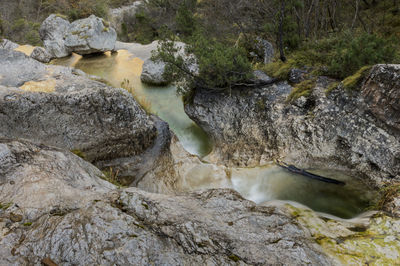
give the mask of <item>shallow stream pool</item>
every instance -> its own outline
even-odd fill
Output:
[[[356,179],[336,171],[322,170],[313,170],[314,173],[341,180],[346,182],[346,186],[341,186],[325,183],[290,173],[272,164],[264,167],[230,169],[231,175],[230,182],[232,187],[245,197],[258,203],[275,199],[295,201],[303,204],[317,211],[329,213],[344,218],[351,218],[364,211],[376,194]],[[67,58],[53,60],[52,64],[74,67],[80,69],[88,74],[100,77],[115,87],[120,87],[124,83],[142,106],[150,112],[156,114],[170,125],[171,130],[176,134],[183,146],[187,151],[200,157],[207,155],[212,150],[212,145],[205,132],[194,123],[185,113],[181,97],[177,96],[175,86],[159,87],[149,86],[141,83],[140,76],[142,69],[143,60],[137,57],[126,50],[119,50],[118,53],[107,53],[100,55],[83,57],[75,54]],[[205,184],[199,184],[200,187]]]

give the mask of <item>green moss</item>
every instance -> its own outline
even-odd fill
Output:
[[[238,255],[232,254],[229,256],[228,257],[228,258],[235,262],[236,262],[240,261],[240,257],[236,256]]]
[[[263,71],[269,75],[269,76],[282,80],[287,80],[289,75],[290,70],[296,66],[296,62],[292,59],[288,59],[286,62],[278,61],[273,62],[265,65],[259,65],[255,67]]]
[[[110,27],[110,23],[107,21],[103,19],[102,18],[102,22],[104,26],[104,27],[109,28]]]
[[[84,31],[82,31],[76,30],[78,31],[72,31],[71,34],[74,35],[78,35]]]
[[[33,224],[31,222],[27,222],[22,225],[26,226],[31,226]]]
[[[371,66],[365,66],[360,69],[354,74],[344,79],[341,83],[346,90],[355,90],[360,88],[361,83],[366,76],[369,72],[371,68]]]
[[[340,82],[333,82],[329,84],[327,89],[325,90],[325,94],[328,95],[335,89],[339,86]]]
[[[102,31],[103,32],[109,32],[109,28],[108,27],[104,27]]]
[[[62,18],[63,19],[68,20],[68,17],[65,15],[58,13],[56,13],[55,16],[58,17]]]
[[[316,84],[315,78],[310,80],[306,80],[298,84],[294,87],[292,91],[289,95],[286,101],[288,102],[292,102],[301,97],[302,96],[308,97],[311,93]]]
[[[258,110],[262,111],[265,110],[265,103],[263,99],[259,99],[256,103],[256,105],[258,109]]]
[[[86,156],[85,153],[78,149],[74,149],[70,151],[72,152],[72,153],[76,155],[85,160],[86,160]]]
[[[10,207],[12,206],[10,205],[14,204],[10,202],[8,203],[0,203],[0,209],[5,210],[6,210]]]

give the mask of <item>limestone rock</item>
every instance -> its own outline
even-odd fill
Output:
[[[36,60],[43,63],[48,63],[52,60],[52,56],[47,52],[47,50],[42,47],[35,47],[30,56],[31,57]]]
[[[23,138],[69,150],[75,150],[91,162],[98,163],[104,163],[117,159],[139,155],[152,146],[156,137],[157,131],[153,121],[126,90],[109,87],[102,83],[92,80],[85,76],[76,75],[73,69],[51,65],[47,66],[18,52],[0,49],[0,76],[5,77],[0,80],[0,85],[6,86],[0,88],[0,136],[10,138]]]
[[[128,19],[134,18],[139,8],[139,7],[143,5],[143,1],[136,1],[132,3],[132,4],[112,9],[110,9],[109,14],[109,20],[112,27],[117,31],[118,35],[120,35],[120,33],[123,33],[122,24]]]
[[[373,115],[389,126],[394,127],[400,131],[400,65],[390,64],[392,65],[381,64],[383,65],[376,65],[371,69],[370,74],[367,78],[365,83],[362,88],[362,94],[369,109]]]
[[[70,23],[65,19],[55,14],[51,14],[41,25],[39,31],[40,37],[44,43],[44,47],[51,56],[57,58],[65,57],[71,54],[71,53],[65,45],[64,40],[64,36],[70,27]]]
[[[387,93],[397,87],[387,86],[388,90],[382,92],[381,99],[387,99],[386,104],[387,115],[380,111],[375,114],[380,114],[385,123],[379,121],[370,115],[371,101],[368,108],[364,103],[362,95],[348,95],[344,92],[337,90],[326,96],[325,91],[328,86],[329,80],[321,77],[308,99],[301,98],[291,104],[287,103],[287,98],[292,90],[291,86],[286,83],[278,83],[249,90],[245,88],[234,89],[231,94],[223,92],[196,90],[192,104],[185,105],[185,112],[211,136],[215,144],[214,151],[207,157],[210,161],[229,165],[250,166],[261,165],[277,157],[283,157],[286,161],[305,167],[326,167],[334,169],[344,169],[360,176],[367,176],[376,183],[381,184],[393,179],[400,180],[400,143],[399,132],[384,123],[395,125],[396,112],[396,98]],[[395,72],[391,71],[392,75],[389,84],[395,84]],[[374,87],[366,86],[363,93]],[[373,105],[383,108],[383,104]]]
[[[58,207],[60,211],[63,209],[78,209],[83,203],[97,198],[101,198],[100,194],[108,192],[115,187],[111,184],[101,179],[103,173],[95,167],[73,154],[56,148],[52,148],[22,140],[0,139],[0,177],[1,189],[0,200],[3,204],[10,203],[9,212],[15,212],[14,216],[23,214],[20,220],[30,220],[35,219],[44,213],[48,213]]]
[[[164,77],[165,70],[166,64],[163,62],[155,62],[151,59],[147,59],[144,63],[143,65],[143,69],[141,75],[141,81],[148,84],[157,85],[165,85],[169,83],[171,81],[166,77]]]
[[[2,41],[0,43],[0,48],[2,49],[6,49],[13,50],[17,48],[18,48],[19,45],[7,39],[2,39]]]
[[[270,77],[264,72],[259,70],[255,70],[254,72],[253,70],[254,82],[254,83],[259,84],[266,84],[271,83],[274,79]]]
[[[68,50],[82,55],[94,53],[99,53],[114,50],[117,35],[114,29],[109,26],[109,23],[98,17],[91,15],[90,17],[83,19],[77,20],[71,23],[64,37],[65,41],[65,45]]]

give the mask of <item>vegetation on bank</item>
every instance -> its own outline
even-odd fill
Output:
[[[167,75],[171,75],[178,84],[189,84],[193,87],[199,86],[211,88],[230,88],[251,78],[252,69],[261,69],[275,78],[286,80],[291,69],[308,69],[310,80],[297,86],[292,95],[305,95],[310,91],[304,88],[313,83],[312,78],[318,75],[324,75],[343,81],[343,88],[352,89],[358,85],[356,81],[365,74],[364,67],[380,63],[400,63],[400,0],[339,0],[335,1],[293,0],[254,0],[248,1],[230,0],[147,0],[134,15],[124,15],[119,39],[124,41],[148,43],[156,39],[164,39],[158,54],[153,59],[161,59],[170,63]],[[20,6],[21,11],[13,21],[0,20],[0,33],[4,36],[20,43],[40,44],[38,29],[41,21],[51,13],[58,13],[72,20],[93,14],[107,19],[108,8],[116,7],[134,2],[134,0],[31,0],[33,4],[29,12]],[[187,43],[186,53],[195,55],[199,68],[198,73],[194,74],[188,67],[194,62],[184,63],[187,58],[182,51],[176,55],[177,49],[169,42],[177,40]],[[259,47],[259,39],[270,41],[274,45],[276,53],[273,62],[265,65],[262,60],[263,47]],[[183,94],[191,94],[191,90],[185,89]]]

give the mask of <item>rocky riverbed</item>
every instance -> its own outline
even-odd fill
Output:
[[[399,145],[396,89],[399,81],[398,65],[375,66],[359,91],[348,94],[339,88],[326,95],[325,91],[331,81],[322,77],[318,80],[310,98],[300,98],[290,104],[286,98],[293,88],[285,82],[248,89],[234,89],[231,94],[197,90],[191,103],[185,106],[187,113],[210,134],[216,145],[207,163],[186,152],[164,121],[147,113],[126,90],[108,86],[95,77],[72,68],[43,64],[13,49],[11,44],[0,51],[0,265],[71,265],[75,264],[100,265],[126,264],[145,265],[220,265],[311,264],[326,265],[357,264],[394,265],[400,262],[400,235],[399,164]],[[230,174],[225,165],[256,166],[278,157],[305,166],[321,166],[349,171],[380,188],[384,188],[382,199],[373,211],[349,220],[315,212],[299,204],[283,201],[271,201],[259,204],[245,199],[233,189],[208,189],[187,193],[185,188],[202,178],[210,181],[229,180]]]

